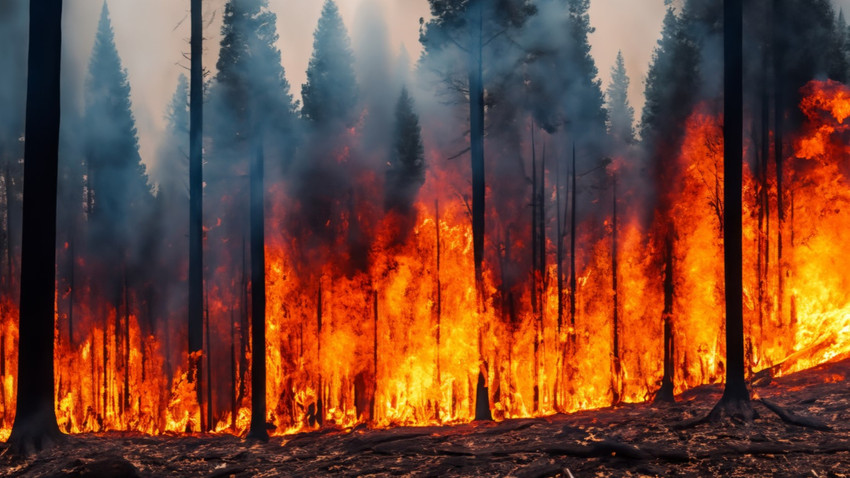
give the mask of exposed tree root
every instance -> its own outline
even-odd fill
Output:
[[[68,437],[57,430],[51,431],[34,427],[24,430],[19,430],[16,434],[14,431],[7,442],[8,447],[6,452],[10,454],[25,457],[32,456],[42,451],[50,449],[66,441]]]
[[[785,409],[776,403],[766,399],[760,399],[760,402],[782,419],[785,422],[793,425],[810,428],[823,431],[830,431],[833,429],[824,422],[813,417],[802,416]]]
[[[752,402],[747,398],[742,398],[725,393],[721,399],[706,416],[686,420],[678,424],[673,425],[674,429],[685,430],[706,423],[718,423],[727,419],[736,423],[746,426],[752,424],[755,419],[759,418],[759,414],[752,406]]]
[[[654,397],[652,403],[654,405],[663,405],[672,404],[676,403],[672,382],[664,381]]]

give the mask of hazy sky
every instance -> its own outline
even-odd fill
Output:
[[[187,71],[188,61],[184,56],[188,51],[189,22],[188,18],[189,0],[108,0],[118,49],[128,73],[131,86],[133,107],[139,131],[142,157],[147,162],[153,161],[159,137],[165,126],[164,114],[180,74]],[[591,37],[592,50],[604,87],[608,84],[611,68],[618,50],[623,50],[631,82],[630,96],[638,119],[643,102],[643,83],[652,52],[660,35],[661,24],[665,9],[664,0],[591,0],[590,19],[596,30]],[[320,0],[269,0],[270,8],[277,14],[280,51],[293,94],[298,98],[312,48],[312,36],[324,2]],[[66,3],[64,24],[66,57],[74,63],[70,69],[66,60],[66,74],[76,75],[72,82],[77,86],[72,93],[82,101],[82,85],[103,0],[77,0]],[[422,49],[418,42],[419,17],[429,17],[428,0],[374,0],[383,7],[389,30],[391,47],[395,50],[403,44],[414,62]],[[225,0],[205,0],[207,24],[205,38],[205,67],[213,70],[217,58],[221,13]],[[337,0],[350,35],[357,7],[366,0]],[[850,0],[835,0],[836,4],[850,11]]]

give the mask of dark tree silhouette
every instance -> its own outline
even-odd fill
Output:
[[[9,442],[16,450],[29,453],[47,447],[62,437],[57,425],[54,406],[54,373],[53,365],[54,327],[56,210],[60,113],[60,77],[62,0],[45,0],[30,3],[29,55],[27,89],[24,183],[21,295],[20,303],[19,357],[16,416]]]
[[[418,117],[414,109],[413,101],[405,86],[401,93],[396,106],[393,140],[388,170],[386,174],[385,208],[389,210],[396,210],[401,214],[407,215],[411,213],[412,206],[419,188],[425,180],[424,148],[421,137],[421,130]]]
[[[429,0],[433,19],[421,30],[420,41],[425,49],[425,59],[432,55],[439,63],[442,54],[449,50],[458,49],[465,60],[455,65],[457,71],[446,73],[446,82],[469,103],[469,148],[471,163],[472,196],[471,207],[475,282],[480,301],[483,299],[483,268],[485,237],[485,205],[486,195],[484,142],[485,126],[485,82],[489,81],[494,86],[502,79],[486,69],[490,66],[485,60],[484,54],[485,48],[503,56],[512,46],[503,41],[508,30],[519,27],[534,10],[528,3],[518,0],[506,0],[498,2],[490,2],[483,0],[463,0],[451,2],[439,0]],[[487,389],[486,365],[482,356],[477,384],[475,415],[476,420],[493,419],[489,407],[489,393]]]
[[[634,142],[634,108],[629,104],[628,91],[630,81],[625,68],[625,64],[622,52],[618,52],[616,62],[612,69],[612,77],[610,85],[606,91],[609,121],[608,126],[608,132],[616,141],[622,144],[629,144]]]
[[[203,285],[203,179],[202,169],[203,113],[203,82],[202,59],[203,49],[202,0],[191,0],[191,11],[190,123],[189,142],[190,147],[189,160],[189,265],[188,282],[189,292],[188,303],[189,379],[196,383],[196,391],[199,404],[203,403],[200,383],[202,362],[201,357],[203,345],[203,312],[204,308]]]
[[[357,88],[353,65],[354,61],[349,38],[336,4],[333,0],[326,0],[314,35],[313,52],[307,70],[307,82],[301,86],[303,102],[302,115],[320,128],[339,122],[346,125],[354,120],[354,110],[357,100]]]
[[[260,140],[256,141],[256,149],[250,170],[250,232],[251,291],[252,363],[252,407],[250,427],[247,438],[267,441],[269,437],[266,427],[266,398],[265,309],[266,303],[265,288],[264,197],[264,156],[261,135]]]
[[[724,250],[726,317],[726,381],[723,396],[711,413],[712,418],[718,418],[724,414],[751,422],[754,415],[745,379],[743,310],[742,201],[743,99],[743,47],[742,43],[743,27],[743,11],[742,0],[724,0],[724,205]]]

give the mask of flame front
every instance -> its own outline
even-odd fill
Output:
[[[501,231],[499,213],[491,209],[484,282],[480,298],[473,273],[472,234],[465,198],[449,185],[464,184],[465,169],[432,153],[430,169],[413,209],[410,228],[396,212],[385,213],[354,197],[336,220],[337,233],[331,241],[291,232],[291,217],[299,202],[283,183],[270,187],[266,245],[267,417],[279,435],[331,424],[348,427],[364,422],[374,427],[460,423],[474,418],[476,377],[484,370],[496,419],[534,416],[650,399],[662,377],[665,256],[671,250],[671,317],[676,391],[724,380],[722,221],[722,117],[702,103],[690,114],[680,151],[668,160],[677,178],[664,193],[671,207],[646,225],[638,202],[620,201],[620,217],[601,214],[576,226],[576,291],[557,290],[557,234],[546,232],[545,272],[533,281],[531,272],[509,287],[505,285],[507,258],[531,253],[529,230]],[[850,222],[849,150],[850,88],[837,83],[815,81],[805,87],[801,109],[806,119],[783,163],[782,190],[777,191],[776,166],[748,143],[744,156],[753,158],[744,171],[744,294],[748,371],[771,369],[774,374],[790,373],[850,353],[850,283],[845,229]],[[61,429],[69,433],[128,430],[149,434],[199,432],[208,406],[213,419],[208,430],[245,434],[250,416],[250,349],[237,343],[237,337],[250,337],[244,302],[246,287],[222,272],[207,283],[207,349],[227,360],[205,362],[214,372],[198,381],[214,398],[199,404],[195,382],[186,373],[185,327],[177,316],[158,329],[142,319],[145,299],[128,290],[119,308],[108,306],[84,286],[73,309],[57,312],[55,361],[56,411]],[[17,361],[17,308],[7,296],[0,305],[0,439],[7,439],[14,416]],[[345,247],[354,226],[369,243],[359,252],[371,258],[364,267],[349,267],[358,255]],[[574,328],[557,303],[572,293],[577,300]],[[355,182],[367,192],[381,189],[375,173],[359,175]],[[548,170],[545,198],[551,203],[558,194],[554,171]],[[626,156],[610,165],[611,174],[633,174]],[[348,149],[336,159],[342,168],[350,161]],[[70,290],[59,288],[57,303],[67,300]]]

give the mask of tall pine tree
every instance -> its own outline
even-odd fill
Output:
[[[608,133],[620,144],[631,144],[634,140],[634,109],[630,104],[628,98],[628,91],[630,80],[626,72],[625,65],[622,52],[618,52],[616,62],[611,71],[611,82],[606,92],[609,119],[608,126]]]
[[[510,40],[511,34],[520,28],[534,9],[528,2],[520,0],[501,0],[492,2],[483,0],[467,0],[451,2],[436,0],[429,0],[433,18],[421,30],[420,40],[425,50],[423,64],[441,72],[441,81],[462,104],[469,107],[469,148],[471,167],[471,204],[474,274],[479,301],[483,302],[483,280],[486,226],[485,135],[486,114],[491,111],[503,81],[512,77],[522,53]],[[475,402],[475,420],[492,420],[489,404],[488,367],[485,358],[481,355]],[[485,108],[487,98],[491,107]],[[485,97],[485,91],[492,96]]]
[[[86,107],[85,118],[87,133],[86,144],[89,186],[94,196],[91,214],[93,240],[109,248],[118,258],[127,252],[131,236],[136,232],[134,227],[147,211],[152,199],[151,191],[147,181],[146,169],[141,160],[134,117],[131,109],[130,86],[115,44],[107,4],[104,2],[89,68],[89,74],[86,86]]]
[[[318,127],[322,128],[338,122],[348,126],[356,119],[354,110],[357,100],[357,88],[353,65],[354,61],[349,38],[336,4],[333,0],[326,0],[314,35],[313,52],[307,71],[307,81],[302,86],[302,115]]]
[[[393,133],[393,141],[388,170],[386,174],[385,207],[389,210],[395,210],[403,216],[410,215],[412,206],[419,189],[425,180],[424,149],[421,136],[421,129],[418,116],[414,110],[413,101],[408,92],[407,88],[403,87],[396,106],[395,115],[395,125]]]
[[[207,174],[211,197],[230,197],[235,200],[222,203],[213,213],[224,220],[229,234],[242,230],[243,237],[250,236],[251,294],[251,377],[252,415],[249,437],[266,441],[265,364],[265,287],[263,208],[264,187],[263,187],[265,155],[282,158],[286,164],[293,153],[294,107],[282,64],[280,52],[277,48],[276,15],[269,10],[267,0],[230,0],[225,7],[220,53],[217,65],[218,73],[211,91],[211,108],[217,113],[210,122],[210,130],[214,143]],[[243,250],[232,247],[222,256],[231,258],[228,264],[235,265]],[[248,187],[234,187],[232,176],[245,177],[248,172]],[[242,328],[242,358],[247,354],[246,328]],[[250,223],[245,222],[245,210],[250,210]],[[242,383],[232,385],[243,389]],[[225,242],[238,245],[239,241]],[[244,362],[239,369],[246,369]]]

